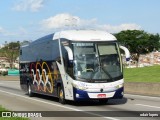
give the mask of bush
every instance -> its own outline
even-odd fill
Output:
[[[2,72],[3,77],[4,76],[8,75],[8,71],[3,71],[5,72]]]

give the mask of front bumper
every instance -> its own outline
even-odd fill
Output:
[[[120,88],[114,91],[108,92],[89,92],[75,88],[73,88],[74,94],[74,100],[77,101],[83,100],[96,99],[102,99],[100,98],[96,97],[100,94],[104,94],[107,96],[104,98],[103,99],[113,99],[111,98],[115,99],[119,99],[123,98],[124,87],[123,87],[121,88]]]

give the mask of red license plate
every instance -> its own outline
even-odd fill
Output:
[[[106,94],[98,94],[97,97],[100,98],[106,98]]]

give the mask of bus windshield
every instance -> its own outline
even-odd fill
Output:
[[[78,43],[73,43],[73,47],[74,63],[74,75],[77,80],[92,82],[112,82],[120,79],[123,77],[122,74],[122,70],[121,59],[118,46],[116,42],[76,42]]]

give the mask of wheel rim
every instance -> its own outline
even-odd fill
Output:
[[[31,88],[29,84],[28,89],[29,96],[31,93]]]
[[[63,100],[63,90],[61,88],[60,93],[59,95],[61,100]]]

